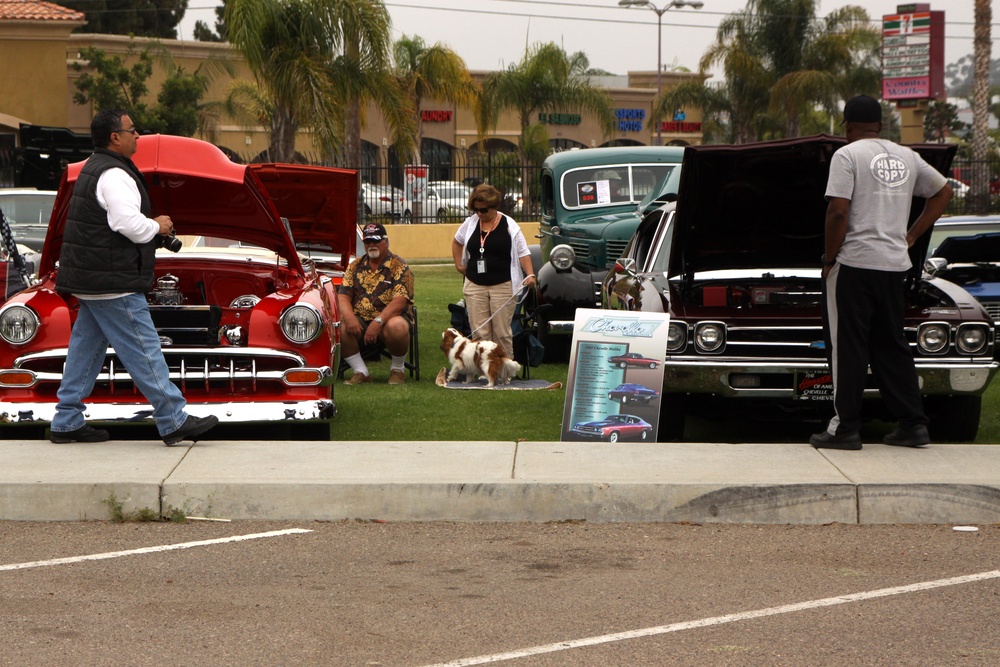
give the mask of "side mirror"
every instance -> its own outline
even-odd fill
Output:
[[[936,275],[948,267],[948,263],[947,259],[940,257],[929,257],[924,264],[924,270],[932,276]]]
[[[636,263],[635,259],[623,257],[616,260],[615,267],[615,272],[618,274],[624,273],[634,278],[637,278]]]

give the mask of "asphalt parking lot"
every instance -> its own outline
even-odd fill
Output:
[[[393,665],[408,666],[500,664],[518,665],[994,665],[1000,662],[1000,638],[995,631],[1000,572],[999,526],[982,524],[976,531],[958,531],[952,526],[764,526],[697,524],[270,522],[191,522],[184,523],[0,522],[0,663],[7,665]]]

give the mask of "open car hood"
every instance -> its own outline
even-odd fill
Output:
[[[138,149],[132,160],[146,178],[153,206],[153,215],[169,214],[178,234],[220,237],[266,248],[285,258],[291,268],[302,271],[295,243],[307,239],[293,239],[281,218],[286,217],[293,232],[300,226],[306,236],[327,224],[341,230],[325,232],[323,243],[336,244],[347,254],[353,253],[356,212],[343,219],[332,202],[342,182],[353,182],[353,195],[345,185],[345,206],[357,206],[356,171],[294,165],[242,165],[231,162],[222,151],[210,143],[195,139],[168,135],[144,135],[139,137]],[[68,165],[60,184],[40,266],[41,274],[51,270],[59,256],[72,187],[85,162]]]
[[[676,227],[670,263],[672,274],[692,278],[696,273],[715,270],[773,268],[818,268],[824,247],[826,205],[825,194],[830,160],[834,152],[847,143],[846,138],[827,135],[816,136],[740,145],[701,145],[686,147],[680,177],[675,223]],[[911,145],[930,164],[943,174],[947,174],[957,149],[954,145]],[[930,229],[910,249],[913,271],[919,275],[930,238]],[[923,208],[924,198],[914,198],[910,218],[911,225]]]
[[[312,246],[324,246],[343,257],[345,267],[355,252],[355,239],[357,222],[359,185],[357,170],[274,163],[268,164],[249,164],[249,168],[263,185],[282,218],[288,220],[296,244],[308,244]]]

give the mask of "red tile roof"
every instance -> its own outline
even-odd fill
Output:
[[[37,0],[0,0],[0,21],[28,20],[33,21],[86,21],[85,13],[73,10],[48,2]]]

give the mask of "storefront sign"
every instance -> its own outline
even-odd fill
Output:
[[[615,110],[618,121],[618,131],[627,132],[641,131],[646,114],[644,109],[637,109],[619,108]]]
[[[544,124],[577,125],[581,124],[582,118],[580,114],[548,113],[539,113],[539,123]]]
[[[453,111],[449,110],[423,110],[421,113],[421,118],[423,122],[451,122],[453,117]]]
[[[698,122],[687,122],[665,121],[661,123],[661,132],[682,133],[697,133],[702,131],[702,123]]]
[[[945,94],[944,83],[944,11],[929,11],[929,4],[921,3],[897,7],[900,13],[883,16],[882,58],[883,62],[883,99],[890,100],[921,99],[942,99]]]

